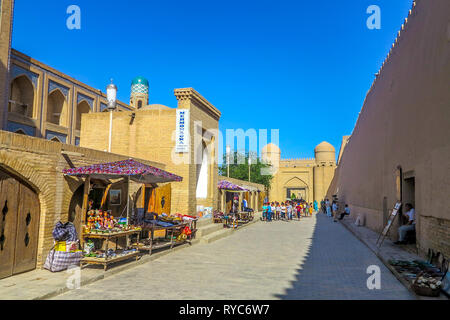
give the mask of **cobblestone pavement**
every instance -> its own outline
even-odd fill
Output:
[[[161,258],[59,296],[54,299],[177,299],[244,299],[414,299],[413,295],[399,282],[372,252],[341,225],[320,214],[311,218],[305,218],[301,221],[263,223],[259,223],[237,232],[231,236],[209,244],[199,245],[172,253]],[[366,272],[369,265],[378,265],[381,270],[381,290],[368,290],[366,283],[369,276]]]

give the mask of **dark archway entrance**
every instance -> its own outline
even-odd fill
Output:
[[[0,168],[0,279],[31,270],[36,269],[40,213],[40,205],[38,195],[25,183],[15,176]]]

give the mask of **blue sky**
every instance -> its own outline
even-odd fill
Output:
[[[339,149],[342,136],[351,133],[367,92],[412,4],[412,0],[375,0],[307,1],[301,0],[255,1],[251,0],[205,1],[144,0],[136,1],[100,0],[40,1],[16,0],[13,40],[13,47],[95,88],[103,90],[112,77],[119,88],[119,99],[128,103],[131,79],[140,74],[150,81],[150,102],[176,107],[176,100],[173,94],[174,88],[193,87],[222,112],[220,127],[224,134],[226,129],[280,129],[280,146],[284,158],[313,157],[315,146],[325,139]],[[70,30],[66,28],[67,6],[77,4],[81,9],[81,30]],[[365,11],[371,4],[381,7],[381,30],[369,30],[365,24],[369,15]]]

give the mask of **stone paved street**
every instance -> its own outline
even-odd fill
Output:
[[[304,218],[303,221],[259,223],[237,232],[230,237],[205,245],[199,245],[167,255],[157,260],[126,271],[57,297],[54,299],[178,299],[337,299],[414,299],[413,295],[398,281],[370,250],[341,225],[320,214],[311,218]],[[378,265],[381,269],[381,290],[368,290],[366,285],[367,277],[366,270],[369,265]]]

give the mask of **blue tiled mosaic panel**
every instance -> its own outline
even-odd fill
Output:
[[[46,133],[46,139],[49,140],[53,139],[55,137],[59,139],[62,143],[66,143],[67,137],[67,135],[59,133],[54,132],[47,130]]]
[[[94,101],[95,100],[83,94],[79,93],[78,92],[77,103],[78,105],[81,101],[85,100],[89,105],[92,111],[93,109]]]
[[[63,93],[67,100],[68,97],[69,89],[66,87],[55,82],[51,80],[49,82],[48,89],[48,93],[50,93],[54,90],[56,89],[60,89],[62,93]]]
[[[29,77],[33,84],[36,89],[38,85],[38,83],[39,75],[16,65],[12,65],[12,69],[11,71],[12,75],[12,79],[14,79],[19,76],[22,75],[26,75]]]
[[[28,135],[31,136],[35,136],[35,128],[30,126],[13,122],[9,121],[8,120],[7,127],[7,131],[14,132],[16,132],[21,129],[23,131]]]

